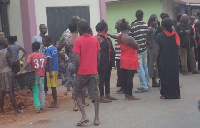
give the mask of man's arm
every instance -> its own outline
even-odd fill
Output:
[[[117,35],[110,34],[108,33],[107,35],[114,39],[117,39]]]
[[[157,66],[157,61],[160,51],[160,47],[157,43],[156,45],[156,51],[154,63],[153,66],[154,64],[154,68],[158,67]]]
[[[75,74],[77,74],[78,73],[78,69],[80,65],[80,54],[75,53]]]

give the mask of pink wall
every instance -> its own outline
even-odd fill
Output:
[[[106,12],[106,4],[105,0],[99,0],[100,8],[100,20],[102,20],[107,21]]]
[[[21,8],[22,25],[23,35],[24,42],[24,46],[25,50],[29,53],[28,54],[32,53],[32,48],[31,43],[32,45],[32,39],[37,33],[36,17],[35,12],[35,1],[33,0],[20,0]]]

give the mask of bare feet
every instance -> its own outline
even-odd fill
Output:
[[[125,100],[129,100],[129,95],[126,94],[125,96]]]
[[[140,98],[133,96],[129,96],[128,100],[130,101],[135,100],[140,100]]]
[[[100,124],[99,119],[94,119],[94,125],[97,126]]]

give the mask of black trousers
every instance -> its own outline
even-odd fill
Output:
[[[198,70],[200,70],[200,46],[199,44],[197,49],[198,51],[198,58],[197,56],[198,62]]]
[[[104,94],[109,94],[110,94],[110,80],[112,67],[113,66],[109,65],[107,70],[105,71],[99,71],[99,86],[100,96],[104,96]],[[105,88],[105,93],[104,92],[104,86]]]
[[[122,80],[124,84],[124,90],[126,95],[132,96],[133,94],[132,95],[133,85],[133,79],[135,72],[135,70],[132,70],[122,69],[122,77],[123,75]]]
[[[120,84],[121,89],[124,90],[124,85],[122,81],[122,77],[123,77],[122,73],[122,69],[120,67],[120,59],[116,59],[117,73],[117,78],[118,76],[117,81],[119,86]]]
[[[45,71],[44,84],[44,91],[47,92],[48,91],[47,82],[46,71]]]

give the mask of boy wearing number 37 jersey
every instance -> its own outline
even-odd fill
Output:
[[[21,74],[24,69],[30,64],[31,66],[31,70],[34,71],[35,71],[35,79],[36,77],[35,83],[36,84],[32,85],[33,98],[35,107],[36,108],[36,112],[39,113],[40,111],[45,109],[45,99],[44,82],[45,70],[45,66],[47,62],[46,61],[45,55],[41,54],[39,51],[40,47],[40,43],[36,41],[37,42],[32,43],[32,49],[33,53],[28,56],[27,61],[27,62],[18,74]]]

